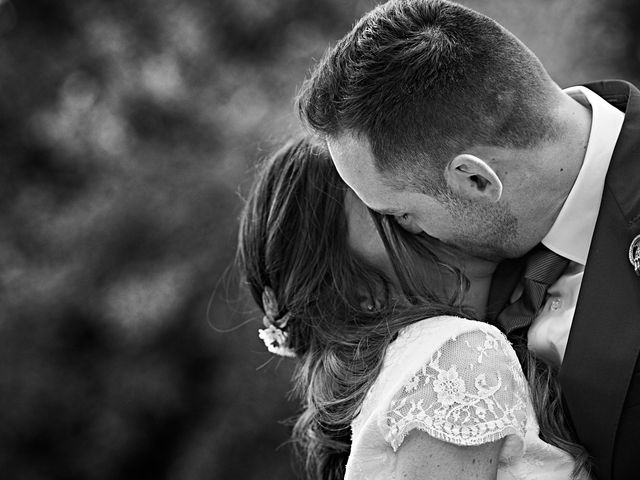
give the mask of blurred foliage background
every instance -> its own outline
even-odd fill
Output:
[[[287,399],[291,362],[270,359],[256,335],[260,317],[239,288],[233,265],[237,218],[255,161],[300,128],[292,110],[294,93],[313,63],[374,2],[341,0],[0,0],[0,477],[4,479],[176,479],[297,479],[283,421],[296,413],[297,404]],[[604,77],[621,77],[634,81],[640,78],[640,8],[634,0],[470,0],[462,2],[497,19],[528,43],[562,86]]]

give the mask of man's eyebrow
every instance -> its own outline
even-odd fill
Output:
[[[398,211],[397,210],[387,209],[381,209],[369,208],[373,211],[379,214],[384,215],[389,215],[394,216],[398,215]]]

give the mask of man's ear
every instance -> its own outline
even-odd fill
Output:
[[[479,200],[483,199],[494,203],[501,199],[503,186],[501,180],[493,169],[484,161],[478,157],[467,153],[456,156],[447,166],[445,172],[445,178],[448,185],[452,191],[465,198],[473,200]]]

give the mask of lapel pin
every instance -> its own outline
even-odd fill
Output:
[[[630,245],[629,252],[629,260],[632,265],[637,276],[640,276],[640,235],[637,235],[633,240]]]

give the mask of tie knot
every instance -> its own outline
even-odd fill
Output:
[[[553,284],[565,270],[569,262],[567,259],[553,252],[541,244],[529,254],[527,261],[524,278],[548,285]]]

